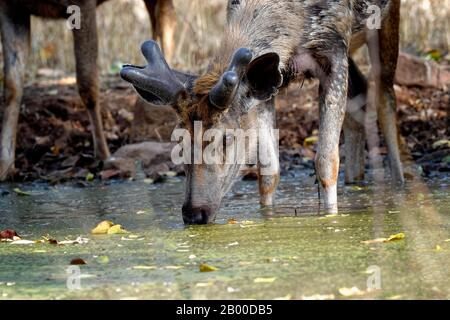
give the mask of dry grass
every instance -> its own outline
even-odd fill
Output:
[[[139,49],[140,43],[152,37],[149,20],[143,2],[136,0],[115,0],[103,4],[98,11],[98,26],[100,42],[100,64],[102,72],[112,71],[115,62],[128,62],[139,63],[143,62]],[[178,16],[179,23],[176,42],[178,44],[175,63],[177,67],[197,71],[207,64],[208,58],[220,40],[220,36],[225,20],[225,0],[174,0]],[[448,53],[450,47],[450,0],[403,0],[401,36],[403,48],[409,51],[420,53],[430,48],[439,49]],[[74,68],[72,34],[65,26],[65,21],[50,21],[32,17],[32,45],[33,51],[28,75],[33,77],[37,69],[45,67],[63,70],[67,72],[73,72]]]

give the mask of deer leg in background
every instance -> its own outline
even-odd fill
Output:
[[[5,107],[3,111],[3,115],[1,131],[0,152],[0,181],[4,180],[14,172],[14,168],[17,128],[23,91],[25,70],[26,64],[30,49],[30,16],[18,10],[14,10],[6,2],[0,2],[0,23],[4,63],[4,99]]]
[[[347,50],[338,49],[330,62],[331,63],[330,74],[320,81],[320,85],[319,96],[320,100],[319,109],[319,143],[315,161],[317,178],[321,185],[322,194],[324,201],[325,212],[329,214],[334,214],[338,212],[337,197],[337,185],[339,169],[339,140],[345,113],[347,96],[348,80],[348,61]]]
[[[399,47],[399,20],[400,0],[393,0],[389,10],[390,10],[381,29],[373,32],[378,33],[378,37],[372,37],[373,41],[379,40],[377,43],[369,44],[369,48],[372,67],[372,76],[375,82],[374,86],[377,103],[377,110],[379,125],[387,146],[390,165],[392,182],[403,184],[404,182],[403,169],[400,156],[399,145],[399,133],[396,120],[396,98],[394,88],[394,80],[398,57]],[[378,44],[379,50],[375,50]]]
[[[98,96],[99,92],[99,75],[97,63],[98,51],[98,44],[96,20],[96,1],[86,1],[81,8],[81,29],[73,29],[74,39],[74,46],[76,62],[77,83],[79,92],[83,103],[87,109],[92,128],[93,141],[94,145],[94,153],[96,157],[101,160],[107,159],[110,154],[104,133]]]
[[[348,184],[358,183],[364,180],[365,158],[365,113],[367,82],[364,76],[360,71],[354,61],[350,57],[349,62],[349,83],[346,113],[344,123],[345,151],[345,182]]]
[[[173,58],[174,50],[174,35],[177,24],[177,18],[174,6],[172,0],[145,0],[145,3],[149,12],[152,27],[152,31],[154,40],[160,42],[163,52],[168,63],[170,64]]]

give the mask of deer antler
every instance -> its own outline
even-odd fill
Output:
[[[246,48],[240,48],[234,53],[228,68],[221,77],[217,84],[212,88],[209,94],[209,102],[215,107],[219,109],[224,109],[228,107],[235,95],[239,84],[245,72],[247,67],[252,59],[252,52]]]
[[[143,43],[141,47],[141,50],[148,63],[148,65],[144,67],[129,65],[124,65],[120,73],[121,77],[132,84],[140,95],[149,101],[153,101],[158,104],[167,105],[173,105],[177,100],[179,94],[186,89],[168,65],[158,45],[155,41],[150,40]]]

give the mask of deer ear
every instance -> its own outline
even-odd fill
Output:
[[[278,93],[278,88],[282,85],[283,79],[282,75],[279,69],[280,58],[278,54],[274,53],[268,53],[254,59],[249,65],[247,69],[246,76],[252,95],[256,98],[262,100],[268,100],[274,95]]]

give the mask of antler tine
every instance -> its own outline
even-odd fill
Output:
[[[142,53],[148,62],[148,65],[144,67],[140,67],[129,65],[125,65],[120,72],[121,77],[132,84],[141,96],[151,96],[156,97],[159,104],[173,104],[175,103],[180,92],[186,89],[184,86],[172,71],[168,65],[158,45],[155,41],[150,40],[143,43],[141,47]]]
[[[215,107],[219,109],[225,109],[231,102],[234,97],[237,90],[238,85],[245,73],[247,66],[251,62],[252,58],[252,53],[249,49],[245,48],[239,48],[234,54],[227,70],[222,76],[218,82],[211,90],[209,96],[209,100],[211,104]]]

